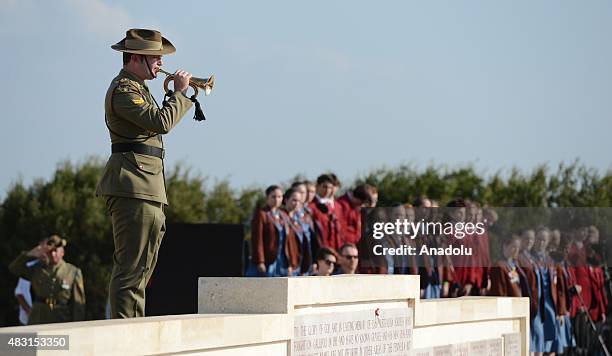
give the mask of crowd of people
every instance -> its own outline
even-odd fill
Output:
[[[603,252],[597,227],[589,226],[565,231],[540,225],[497,236],[501,241],[498,261],[492,261],[489,232],[497,222],[498,214],[494,209],[481,207],[478,203],[460,199],[451,200],[442,210],[436,201],[422,196],[386,209],[365,209],[377,221],[397,219],[484,223],[487,228],[485,233],[477,238],[450,239],[442,234],[421,236],[417,240],[391,234],[379,242],[391,248],[403,245],[413,246],[418,251],[422,245],[445,247],[451,244],[472,249],[472,254],[453,256],[444,255],[380,256],[371,252],[374,241],[369,233],[369,216],[365,217],[367,226],[362,230],[361,208],[376,208],[378,197],[377,188],[367,184],[359,185],[338,197],[340,182],[334,174],[321,174],[315,182],[296,181],[285,191],[275,185],[266,188],[266,205],[256,209],[251,222],[251,262],[245,271],[245,276],[323,276],[358,273],[393,274],[419,274],[422,298],[440,298],[479,295],[522,297],[530,298],[531,334],[531,351],[534,355],[577,354],[592,355],[602,351],[600,335],[607,319],[610,281],[605,275]]]
[[[284,192],[279,186],[273,185],[267,188],[265,192],[266,199],[265,206],[256,209],[251,222],[251,262],[246,271],[246,276],[271,276],[326,275],[341,272],[345,266],[352,273],[356,273],[357,257],[357,245],[361,236],[361,207],[375,207],[377,202],[377,193],[376,188],[366,184],[360,185],[340,197],[335,198],[340,185],[336,176],[332,174],[324,174],[318,177],[316,184],[308,181],[296,182]],[[339,265],[337,260],[338,252],[343,256]],[[356,260],[345,265],[345,259]]]
[[[489,295],[501,296],[530,297],[531,335],[531,349],[537,353],[560,354],[567,352],[586,355],[601,354],[602,346],[597,337],[606,321],[608,312],[608,290],[602,258],[602,250],[599,238],[599,230],[594,226],[583,227],[569,231],[562,231],[544,226],[524,229],[518,234],[505,238],[502,243],[503,257],[499,259],[491,269],[491,285]]]

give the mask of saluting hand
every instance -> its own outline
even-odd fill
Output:
[[[184,93],[185,94],[187,89],[189,86],[189,81],[192,76],[191,74],[185,71],[181,70],[177,70],[174,74],[173,76],[174,86],[175,92],[179,91]]]
[[[40,260],[44,263],[48,263],[48,253],[50,249],[50,247],[46,244],[46,240],[30,250],[27,254],[28,256],[36,258]]]

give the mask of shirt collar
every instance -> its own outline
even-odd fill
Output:
[[[122,77],[126,77],[135,81],[136,81],[142,85],[145,86],[144,80],[141,79],[131,72],[127,70],[124,68],[122,68],[119,74]]]
[[[330,198],[323,198],[318,195],[316,195],[316,199],[322,204],[328,204],[332,205],[333,204],[333,200]]]
[[[47,268],[51,269],[52,271],[56,271],[66,262],[62,259],[59,263],[52,266],[51,265],[47,265]]]

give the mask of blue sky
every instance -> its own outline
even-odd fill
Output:
[[[513,166],[527,171],[544,162],[552,166],[576,159],[604,173],[612,167],[610,158],[612,125],[612,3],[608,1],[308,1],[209,1],[169,2],[101,0],[0,0],[0,39],[4,45],[0,62],[3,78],[0,95],[3,100],[2,121],[0,198],[16,179],[50,178],[59,160],[83,161],[94,155],[107,158],[111,146],[103,118],[103,101],[106,88],[121,66],[121,54],[110,49],[131,27],[158,28],[179,50],[164,58],[166,70],[185,69],[197,76],[217,75],[217,82],[212,96],[201,99],[208,121],[196,124],[189,115],[165,138],[168,167],[179,161],[210,178],[228,178],[234,187],[282,182],[301,172],[311,178],[329,169],[348,181],[375,168],[409,163],[422,168],[431,163],[453,167],[471,163],[482,173],[508,172]],[[160,101],[162,96],[161,79],[149,84]]]

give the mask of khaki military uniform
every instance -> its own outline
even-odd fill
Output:
[[[42,263],[38,263],[28,267],[27,262],[33,258],[28,256],[26,252],[22,252],[9,266],[10,271],[20,277],[30,281],[33,294],[33,303],[29,317],[28,325],[47,323],[78,321],[85,320],[85,296],[82,271],[73,265],[64,261],[54,266],[49,266]]]
[[[156,263],[158,250],[165,231],[165,216],[163,212],[163,206],[168,204],[165,188],[163,160],[158,157],[128,151],[113,153],[107,163],[96,191],[97,195],[106,197],[107,208],[111,216],[115,248],[113,259],[114,263],[109,290],[112,318],[120,318],[144,316],[145,296],[145,286],[152,273]],[[158,107],[144,82],[126,70],[121,70],[118,76],[114,78],[106,94],[105,105],[106,120],[110,133],[111,143],[116,144],[142,144],[159,148],[164,148],[161,135],[169,132],[181,119],[193,104],[183,93],[176,93],[169,98],[167,104],[162,109]]]

